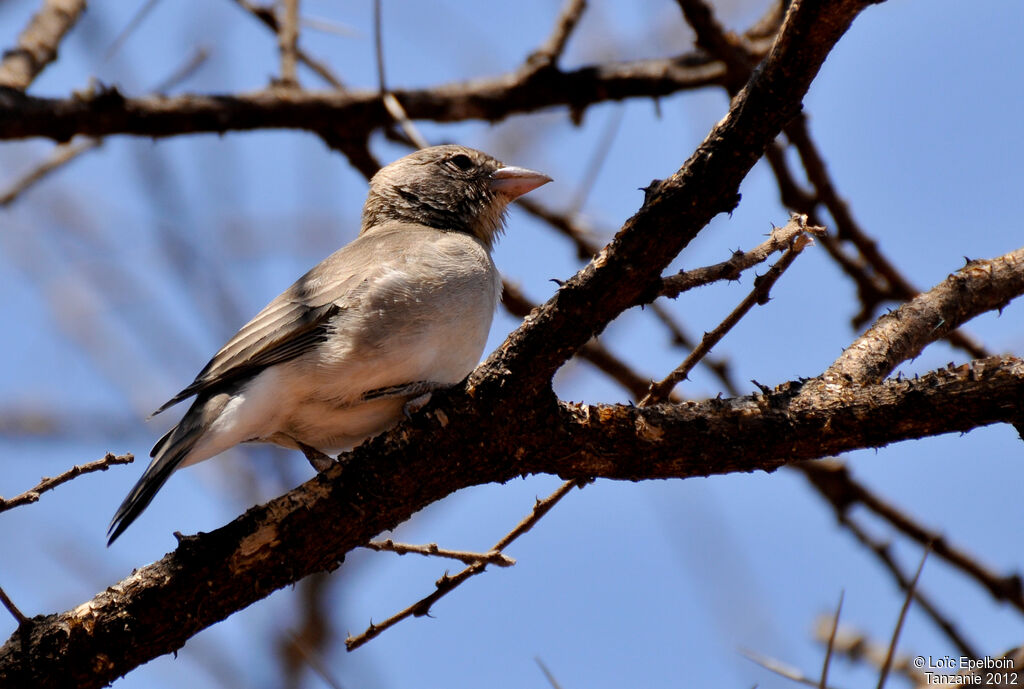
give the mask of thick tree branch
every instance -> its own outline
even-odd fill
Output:
[[[875,383],[889,375],[897,365],[918,355],[926,345],[944,337],[968,320],[985,311],[1004,308],[1012,299],[1024,293],[1024,247],[994,259],[968,261],[966,265],[930,291],[923,293],[882,317],[832,364],[823,377],[826,382]]]
[[[281,497],[249,511],[224,528],[196,537],[182,537],[178,549],[69,612],[34,618],[0,650],[0,685],[98,687],[154,656],[180,648],[192,634],[311,572],[334,569],[349,551],[403,521],[424,506],[460,488],[537,472],[556,473],[567,479],[592,477],[631,479],[704,476],[739,471],[772,470],[784,464],[927,435],[961,431],[1018,417],[1024,410],[1024,360],[995,358],[909,380],[892,381],[808,397],[797,395],[799,384],[785,385],[766,395],[647,408],[568,404],[549,399],[546,405],[509,416],[504,405],[474,398],[468,389],[440,392],[428,410],[394,432],[365,444],[329,471]],[[473,461],[451,459],[465,455],[473,447]]]
[[[112,88],[88,96],[59,99],[33,97],[13,91],[0,94],[0,140],[43,136],[63,142],[75,134],[102,136],[121,134],[160,137],[192,133],[238,131],[272,128],[285,128],[317,132],[342,128],[358,136],[391,121],[376,90],[282,93],[278,88],[246,94],[127,98]],[[419,89],[391,90],[411,119],[449,122],[476,119],[498,121],[514,114],[561,106],[581,108],[600,102],[637,97],[657,97],[717,84],[725,72],[720,64],[705,56],[693,54],[672,58],[601,64],[570,71],[546,70],[534,73],[516,72],[492,78]]]

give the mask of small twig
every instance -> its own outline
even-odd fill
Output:
[[[527,66],[532,69],[554,66],[564,51],[566,45],[582,14],[586,7],[586,0],[567,0],[556,20],[551,34],[542,46],[532,53],[527,59]]]
[[[553,689],[561,689],[561,686],[553,674],[540,657],[535,657],[535,661],[541,670],[547,680]]]
[[[154,87],[152,92],[163,94],[170,90],[193,75],[210,57],[210,50],[204,46],[198,46],[192,52],[186,60],[176,69]]]
[[[386,77],[383,46],[382,25],[382,0],[374,0],[374,33],[375,55],[378,79],[378,90],[385,109],[411,144],[420,149],[429,147],[429,143],[419,132],[396,97],[388,91]]]
[[[45,477],[32,489],[10,499],[0,498],[0,512],[24,505],[33,503],[39,500],[41,494],[48,491],[81,475],[98,471],[104,471],[114,465],[131,463],[134,459],[133,454],[115,455],[108,453],[105,458],[81,465],[76,465],[58,476],[51,478]]]
[[[774,253],[789,248],[795,238],[803,234],[810,234],[817,238],[825,237],[827,233],[824,227],[808,225],[808,216],[794,213],[783,227],[773,228],[768,240],[747,252],[736,251],[728,260],[712,265],[688,271],[683,271],[663,279],[660,295],[669,298],[675,298],[684,292],[722,280],[736,280],[746,270],[764,261]]]
[[[0,208],[8,206],[19,198],[23,193],[53,172],[65,166],[83,154],[102,146],[103,138],[83,137],[75,141],[59,144],[52,150],[49,158],[11,185],[9,189],[0,195]],[[195,72],[209,58],[209,52],[204,48],[198,48],[181,67],[177,69],[153,90],[157,93],[163,93]]]
[[[327,83],[338,90],[345,90],[344,85],[328,67],[308,54],[296,45],[296,55],[298,59]],[[272,6],[257,6],[245,0],[234,0],[241,8],[248,12],[262,23],[271,31],[278,35],[280,26]]]
[[[672,344],[691,351],[696,345],[692,338],[688,335],[672,313],[659,302],[654,302],[647,306],[670,333]],[[719,381],[727,393],[732,396],[740,396],[740,390],[732,376],[730,362],[726,359],[707,356],[701,360],[701,364],[711,372]],[[644,391],[638,398],[642,398],[646,393],[646,387]]]
[[[820,683],[804,674],[799,669],[767,656],[745,649],[741,649],[740,652],[751,661],[759,665],[765,669],[789,680],[811,687],[819,687]]]
[[[382,541],[372,541],[363,546],[372,550],[392,552],[401,555],[412,553],[458,560],[468,565],[480,562],[484,562],[502,567],[514,566],[516,560],[495,550],[485,553],[462,551],[441,548],[435,543],[421,545],[397,543],[390,539]]]
[[[841,592],[833,620],[832,629],[829,637],[822,669],[821,678],[818,685],[819,689],[827,689],[827,679],[830,662],[834,651],[834,645],[844,598],[844,592]]]
[[[134,13],[128,23],[114,39],[103,56],[103,61],[109,61],[117,52],[128,38],[142,23],[155,7],[159,0],[146,0]]]
[[[886,647],[872,640],[864,634],[843,624],[835,633],[833,644],[833,656],[841,656],[852,662],[861,662],[873,668],[880,668],[886,656]],[[893,661],[892,672],[898,673],[915,685],[921,684],[923,675],[914,667],[910,656],[902,654]],[[815,626],[814,637],[825,644],[832,635],[833,616],[819,618]]]
[[[332,689],[342,689],[342,685],[330,672],[326,665],[318,655],[310,649],[306,648],[306,644],[293,632],[290,632],[291,642],[292,646],[302,657],[313,671]]]
[[[844,512],[837,512],[838,520],[858,541],[874,554],[889,571],[902,590],[910,590],[910,581],[891,554],[889,545],[872,537],[855,521]],[[972,646],[963,636],[956,627],[922,591],[915,591],[915,597],[921,609],[964,655],[974,658],[979,657]]]
[[[46,0],[19,36],[17,46],[4,52],[3,59],[0,63],[0,86],[21,90],[25,90],[45,67],[56,59],[59,44],[68,31],[72,28],[85,8],[86,4],[85,0]]]
[[[378,624],[371,623],[363,633],[355,637],[349,636],[345,641],[347,650],[352,651],[401,621],[411,616],[423,616],[428,614],[434,603],[469,578],[484,571],[488,563],[478,560],[453,576],[443,575],[435,584],[435,591]],[[537,500],[532,511],[518,524],[492,547],[491,552],[501,551],[520,536],[527,532],[574,487],[582,485],[580,481],[571,480],[566,482],[544,500]]]
[[[569,206],[567,215],[574,216],[583,208],[585,201],[595,184],[599,174],[605,163],[615,138],[620,130],[625,110],[622,106],[614,109],[599,140],[594,152],[584,172],[583,178]]]
[[[890,671],[901,631],[911,603],[914,598],[914,593],[925,563],[930,552],[930,545],[925,550],[915,573],[907,588],[906,595],[898,617],[880,674],[876,689],[883,689],[886,680]]]
[[[360,35],[353,27],[333,20],[307,16],[300,18],[300,25],[305,28],[323,33],[349,38],[356,37]]]
[[[29,620],[19,609],[9,597],[1,586],[0,588],[0,601],[16,620],[20,628]]]
[[[527,197],[517,199],[516,204],[518,208],[543,221],[563,235],[572,241],[577,251],[577,257],[583,261],[589,261],[602,249],[594,239],[594,234],[591,229],[580,224],[579,220],[565,213],[561,213],[547,208],[533,199]]]
[[[6,207],[15,201],[27,190],[56,170],[61,168],[85,153],[101,146],[104,139],[86,137],[75,141],[57,145],[50,154],[49,158],[41,163],[35,168],[12,184],[7,190],[0,195],[0,207]]]
[[[771,288],[781,275],[812,240],[808,235],[802,234],[795,237],[784,255],[763,275],[754,280],[754,288],[734,310],[712,331],[705,334],[698,346],[692,350],[683,362],[663,380],[652,384],[649,393],[640,401],[639,406],[644,407],[664,401],[678,382],[684,380],[701,359],[738,323],[740,319],[756,305],[767,303]]]
[[[382,22],[382,0],[373,0],[373,21],[374,43],[375,57],[378,80],[378,90],[381,95],[387,91],[386,86],[386,77],[383,53]]]
[[[986,589],[995,600],[1009,603],[1024,613],[1024,588],[1020,574],[999,575],[980,562],[974,557],[951,543],[940,533],[935,532],[918,523],[894,505],[875,494],[853,477],[846,465],[840,462],[814,462],[795,465],[824,498],[830,502],[840,522],[845,525],[850,508],[857,504],[861,504],[905,535],[923,546],[931,545],[932,553],[974,580]]]
[[[278,31],[279,47],[281,62],[281,77],[278,85],[295,89],[298,85],[297,72],[297,46],[299,31],[299,0],[284,0],[284,13]]]

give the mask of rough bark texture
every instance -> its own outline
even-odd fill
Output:
[[[1024,415],[1024,360],[997,357],[918,378],[839,390],[835,395],[800,396],[797,382],[763,395],[643,409],[622,405],[577,405],[550,399],[527,416],[507,417],[505,403],[493,406],[464,389],[440,395],[429,411],[401,428],[356,450],[343,462],[278,499],[252,509],[228,525],[209,534],[182,538],[178,549],[68,612],[33,618],[0,649],[0,682],[5,686],[98,687],[155,656],[180,648],[191,635],[308,574],[336,569],[348,551],[411,517],[417,510],[461,488],[539,472],[556,473],[565,478],[598,477],[632,480],[698,476],[778,468],[784,463],[817,458],[857,448],[882,446],[902,439],[962,431]]]

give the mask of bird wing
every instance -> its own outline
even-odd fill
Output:
[[[391,263],[381,245],[389,232],[364,234],[317,265],[271,302],[233,336],[202,369],[193,382],[156,410],[155,415],[189,397],[251,375],[268,366],[297,358],[325,340],[330,333],[332,319],[341,312],[357,305],[369,284]]]

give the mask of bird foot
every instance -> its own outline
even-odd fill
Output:
[[[406,402],[403,407],[403,412],[406,418],[411,418],[412,415],[420,410],[428,404],[432,396],[432,392],[428,391]]]
[[[317,473],[322,473],[335,464],[336,460],[314,448],[298,441],[295,441],[311,465]]]

